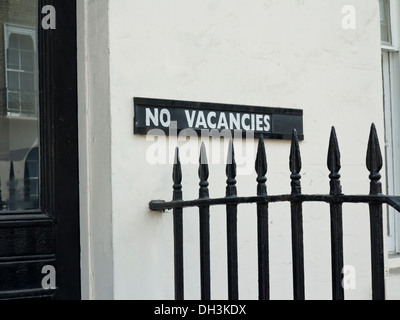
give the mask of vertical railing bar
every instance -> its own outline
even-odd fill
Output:
[[[375,204],[369,204],[370,216],[371,251],[372,296],[373,300],[385,300],[384,267],[383,240],[383,213],[382,204],[373,203]],[[383,165],[383,161],[378,138],[375,125],[372,124],[369,138],[366,162],[368,170],[370,171],[370,195],[382,194],[382,185],[380,181],[381,177],[380,171]]]
[[[383,203],[369,203],[370,217],[372,296],[373,300],[381,300],[385,299],[383,235]],[[293,291],[295,300],[305,300],[305,294],[303,220],[302,201],[291,201],[292,250],[293,268]],[[332,275],[332,296],[334,300],[344,300],[343,275],[343,236],[342,203],[330,203]],[[269,276],[268,202],[257,203],[258,262],[259,294],[260,301],[270,299]],[[201,300],[211,300],[210,237],[210,205],[199,205],[201,296]],[[226,211],[227,215],[228,291],[229,300],[238,300],[238,260],[237,227],[237,204],[226,204]],[[174,249],[175,300],[184,300],[183,222],[183,207],[175,207],[173,211]],[[383,161],[375,126],[372,123],[369,140],[366,161],[367,167],[370,172],[370,196],[381,195],[382,191],[381,176],[380,171],[383,165]],[[340,180],[340,154],[335,129],[332,127],[328,153],[328,168],[330,172],[330,195],[336,196],[343,195]],[[292,195],[301,195],[301,158],[297,132],[294,128],[289,161]],[[267,196],[266,176],[267,172],[267,163],[263,135],[259,141],[255,167],[257,174],[257,196]],[[232,139],[229,146],[228,159],[226,170],[227,182],[226,197],[237,197],[236,176],[236,166]],[[209,199],[208,179],[209,175],[208,163],[204,141],[201,146],[200,157],[199,176],[200,180],[199,199]],[[182,201],[182,174],[178,147],[176,153],[173,171],[173,201]],[[12,160],[10,164],[9,183],[10,210],[15,202],[15,188],[14,165]],[[29,178],[29,171],[25,167],[24,189],[25,201],[29,190],[28,182]]]
[[[174,267],[175,289],[175,300],[184,300],[184,269],[183,246],[183,219],[182,215],[183,209],[181,208],[174,208],[173,211],[173,218],[174,240]],[[173,200],[176,201],[182,200],[182,176],[181,165],[179,155],[179,150],[177,147],[176,150],[175,159],[173,169],[173,183],[174,181],[173,190]]]
[[[370,219],[371,253],[372,298],[377,301],[385,299],[383,232],[383,203],[369,203]],[[295,300],[305,300],[305,294],[303,220],[302,201],[294,200],[291,205],[292,250],[293,272],[293,291]],[[330,203],[332,275],[332,296],[334,300],[344,300],[343,275],[343,236],[342,203]],[[268,203],[262,202],[257,204],[258,261],[259,295],[259,300],[266,300],[270,298],[269,275]],[[201,295],[201,300],[211,300],[210,237],[210,204],[199,205]],[[226,204],[226,211],[227,215],[228,291],[229,300],[238,300],[238,250],[237,227],[237,204]],[[183,220],[183,207],[175,207],[173,211],[174,249],[175,300],[184,300]],[[367,167],[370,172],[370,196],[381,195],[382,191],[381,176],[380,171],[384,165],[375,126],[372,124],[369,138],[366,162]],[[328,168],[330,172],[330,195],[336,196],[343,195],[340,180],[340,154],[335,129],[332,127],[328,153]],[[293,132],[289,163],[291,174],[291,195],[301,195],[301,158],[297,132],[295,128]],[[257,174],[257,196],[267,196],[266,176],[267,172],[267,163],[263,135],[259,141],[255,167]],[[201,146],[200,157],[199,176],[200,180],[199,199],[209,199],[209,169],[204,141]],[[237,197],[236,176],[236,166],[232,139],[229,146],[228,159],[226,170],[227,182],[226,197]],[[175,162],[173,169],[173,201],[182,201],[182,174],[178,148],[176,148]],[[15,188],[14,165],[11,160],[9,178],[9,204],[11,211],[15,200]],[[29,171],[25,166],[24,189],[25,201],[29,190]],[[0,204],[2,204],[1,193],[0,189]]]
[[[200,240],[200,264],[201,286],[201,300],[211,300],[211,292],[210,259],[210,227],[209,223],[210,219],[209,205],[205,206],[199,206]],[[200,180],[199,199],[208,199],[209,197],[208,181],[209,173],[207,156],[204,141],[201,145],[200,156],[199,176]]]
[[[295,300],[305,300],[304,272],[304,259],[303,236],[303,225],[302,202],[291,202],[291,217],[292,239],[292,252],[293,274],[293,291]],[[293,130],[291,149],[289,163],[291,174],[291,179],[292,195],[297,195],[301,194],[301,176],[300,174],[302,165],[298,138],[296,129]]]
[[[228,300],[239,300],[238,287],[238,259],[237,236],[237,205],[226,205],[227,219],[227,248],[228,270]],[[226,197],[237,197],[236,176],[236,165],[233,142],[231,138],[229,145],[228,156],[226,168],[227,183],[226,192]]]
[[[342,284],[343,276],[343,234],[342,211],[342,204],[338,203],[332,204],[330,206],[331,239],[331,255],[332,277],[332,300],[344,300],[344,289]],[[341,168],[340,153],[335,128],[332,127],[329,145],[327,165],[330,172],[329,179],[330,177],[330,195],[342,195],[342,189],[340,181],[340,176],[339,172]]]
[[[269,234],[268,225],[269,221],[268,214],[268,203],[257,203],[257,223],[258,245],[258,267],[259,289],[259,300],[270,300],[269,275]],[[258,149],[255,167],[257,174],[257,195],[260,196],[267,195],[266,179],[267,169],[267,162],[263,135],[261,135],[259,140]]]
[[[330,208],[331,238],[331,251],[332,283],[332,300],[344,300],[344,290],[342,282],[343,280],[343,239],[342,216],[342,204],[331,204]]]

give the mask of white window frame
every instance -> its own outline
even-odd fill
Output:
[[[384,103],[385,125],[385,140],[387,193],[393,195],[400,195],[400,55],[399,51],[400,41],[400,4],[398,0],[389,0],[390,6],[390,25],[391,43],[382,43],[381,47],[382,53],[382,68]],[[388,207],[387,236],[387,248],[390,254],[400,254],[400,214],[396,212],[393,208]]]
[[[7,63],[8,61],[8,57],[9,39],[12,34],[25,35],[31,37],[33,44],[33,49],[37,58],[37,33],[36,29],[29,27],[10,24],[4,23],[4,51],[5,85],[8,89],[8,67]],[[6,94],[7,114],[6,112],[7,117],[14,118],[16,117],[21,119],[36,120],[38,115],[32,116],[27,116],[21,113],[12,113],[8,111],[9,109],[8,105],[9,101],[8,94],[8,90],[6,89]],[[38,92],[38,82],[37,75],[34,78],[34,88],[35,92]],[[34,62],[34,74],[38,75],[38,69],[37,60],[35,57]],[[35,103],[36,109],[38,106],[38,97],[39,96],[35,95]]]

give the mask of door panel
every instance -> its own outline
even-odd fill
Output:
[[[76,39],[76,1],[67,0],[40,1],[24,0],[0,0],[0,23],[4,37],[0,43],[0,68],[0,87],[3,93],[0,97],[0,179],[0,298],[22,298],[37,297],[61,299],[80,299],[80,258],[78,169]],[[52,5],[56,10],[56,29],[41,29],[41,21],[49,12],[41,13],[44,5]],[[44,270],[44,266],[51,266],[55,271],[55,288],[48,289],[42,282],[53,275]],[[17,74],[18,81],[9,84],[6,76],[11,73]]]

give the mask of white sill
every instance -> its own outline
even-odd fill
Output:
[[[34,115],[33,116],[21,114],[16,114],[8,113],[6,116],[7,119],[14,120],[20,120],[37,121],[38,119],[38,117]]]
[[[382,44],[381,47],[382,50],[389,52],[399,52],[399,48],[393,46],[388,44]]]
[[[386,260],[387,264],[387,270],[388,268],[390,273],[390,269],[396,269],[400,268],[400,254],[389,254],[389,258]]]

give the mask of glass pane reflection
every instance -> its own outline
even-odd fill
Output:
[[[36,210],[40,208],[40,148],[39,133],[38,64],[37,28],[38,22],[38,14],[37,1],[27,0],[0,0],[0,214],[10,211]]]

